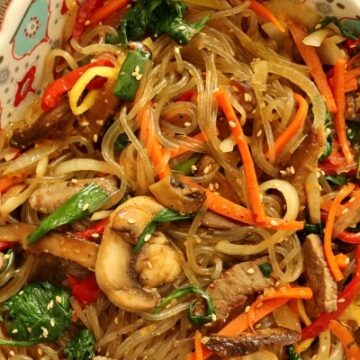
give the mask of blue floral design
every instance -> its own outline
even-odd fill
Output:
[[[27,54],[31,53],[34,48],[46,38],[47,29],[49,13],[47,0],[34,0],[27,11],[15,35],[14,42],[14,55],[19,58]]]

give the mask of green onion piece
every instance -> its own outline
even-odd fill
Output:
[[[152,235],[156,228],[156,223],[152,221],[152,222],[149,223],[144,230],[137,241],[133,249],[133,253],[136,254],[137,254],[144,245],[146,241],[145,242],[145,238],[149,235]]]
[[[104,206],[109,197],[108,193],[97,185],[92,183],[73,196],[42,221],[38,227],[27,238],[28,246],[33,244],[50,231],[58,227],[84,218]]]
[[[15,259],[15,254],[13,250],[11,249],[9,249],[6,253],[7,257],[6,262],[6,266],[1,270],[0,274],[2,274],[6,273],[13,264]]]
[[[298,354],[296,353],[294,345],[289,345],[291,346],[288,346],[286,350],[288,357],[289,360],[302,360],[302,357]]]
[[[32,346],[38,343],[36,342],[26,341],[18,340],[4,339],[0,339],[0,345],[5,346],[12,346],[25,347]]]
[[[123,133],[119,135],[115,142],[114,146],[116,151],[122,151],[125,147],[131,143],[131,142],[128,137],[126,133]]]
[[[192,167],[196,164],[200,157],[200,155],[196,155],[194,156],[193,156],[184,162],[180,164],[173,168],[173,170],[184,175],[191,175],[192,173]]]
[[[341,186],[347,183],[347,177],[345,175],[341,174],[339,175],[329,176],[325,176],[325,179],[330,182],[334,184],[334,185]]]
[[[259,265],[259,267],[260,270],[264,276],[264,277],[269,278],[271,274],[273,271],[272,265],[270,263],[266,262],[263,263]]]
[[[151,54],[138,49],[133,51],[129,51],[122,66],[115,85],[114,91],[114,95],[124,100],[132,101],[135,97],[137,91],[144,71],[145,65],[150,59]]]
[[[192,302],[189,308],[188,315],[191,322],[196,325],[202,325],[216,320],[216,316],[215,307],[213,303],[212,299],[208,293],[202,289],[198,287],[192,285],[188,285],[181,288],[175,290],[169,294],[169,295],[162,299],[161,303],[154,309],[154,313],[158,313],[169,305],[172,301],[191,294],[196,295],[201,297],[205,300],[207,307],[207,311],[205,315],[194,315],[193,309],[197,301]]]

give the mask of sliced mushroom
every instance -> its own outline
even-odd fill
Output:
[[[123,238],[132,243],[136,243],[137,239],[143,232],[145,228],[150,222],[155,215],[165,208],[152,198],[147,196],[138,196],[128,200],[116,209],[113,214],[111,225],[112,229],[119,231],[123,233]]]
[[[204,214],[201,220],[201,224],[206,227],[217,230],[230,230],[239,225],[235,223],[230,221],[225,218],[218,215],[209,211]]]
[[[156,183],[152,184],[149,188],[151,192],[154,196],[161,204],[170,209],[174,211],[178,212],[182,214],[189,214],[196,213],[201,207],[206,198],[204,192],[198,189],[194,189],[172,177],[169,176],[164,178]]]
[[[68,234],[63,234],[55,232],[50,232],[42,238],[35,244],[27,248],[27,237],[36,227],[33,225],[22,223],[18,223],[16,224],[12,224],[0,226],[0,240],[7,242],[13,242],[20,243],[23,248],[28,251],[35,254],[46,253],[68,260],[78,263],[78,264],[91,270],[95,270],[95,264],[99,246],[95,243],[79,239]]]
[[[205,346],[218,355],[224,357],[244,355],[255,352],[264,347],[272,347],[277,345],[281,345],[283,346],[293,344],[301,339],[301,333],[281,327],[260,329],[256,333],[250,332],[245,332],[233,337],[229,337],[218,335],[212,335],[208,338],[203,339]]]
[[[169,242],[166,237],[162,232],[156,232],[152,237],[141,249],[139,254],[136,259],[135,265],[135,269],[139,276],[140,281],[145,288],[154,288],[166,284],[171,283],[181,274],[181,258],[178,252],[169,245]]]
[[[111,302],[122,309],[132,312],[148,311],[153,308],[158,304],[160,297],[156,289],[144,289],[137,279],[133,265],[134,259],[132,251],[132,247],[127,241],[125,234],[114,229],[113,225],[119,213],[118,209],[123,207],[126,203],[119,206],[110,217],[109,222],[105,229],[97,257],[95,271],[97,282],[102,291],[106,294]]]

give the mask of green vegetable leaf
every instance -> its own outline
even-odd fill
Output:
[[[328,135],[327,137],[327,141],[324,148],[323,152],[319,158],[319,162],[322,162],[328,158],[332,152],[333,148],[333,135],[332,120],[332,116],[328,110],[326,114],[325,125],[326,131]]]
[[[197,155],[193,156],[184,162],[180,164],[173,168],[173,170],[179,173],[186,175],[191,175],[192,173],[192,167],[196,164],[200,157],[200,155]]]
[[[343,174],[338,174],[340,175],[336,175],[330,176],[331,175],[325,176],[325,178],[326,180],[334,184],[334,185],[341,186],[347,183],[347,177]]]
[[[126,133],[121,133],[116,140],[115,145],[115,150],[120,151],[122,151],[125,147],[131,143],[131,142],[128,137]]]
[[[64,350],[64,354],[68,360],[92,360],[95,355],[94,349],[95,343],[95,339],[92,333],[87,329],[83,329],[75,339],[69,341]]]
[[[355,144],[360,143],[360,124],[356,122],[352,121],[347,121],[347,136],[351,144]]]
[[[150,60],[151,54],[147,52],[138,49],[134,51],[129,51],[120,70],[113,92],[115,96],[119,97],[121,99],[131,101],[135,98],[136,93],[140,84],[140,81],[144,72],[145,67],[146,63]]]
[[[154,313],[158,313],[169,305],[172,301],[191,294],[196,295],[202,297],[205,301],[207,306],[207,310],[206,314],[202,315],[194,315],[193,311],[196,301],[192,302],[189,308],[188,316],[191,322],[196,325],[202,325],[216,320],[216,316],[215,307],[213,303],[212,299],[208,293],[202,289],[198,287],[192,285],[188,285],[181,288],[172,291],[169,295],[162,299],[161,303],[154,309]]]
[[[27,285],[17,294],[12,297],[3,304],[1,311],[11,340],[0,340],[0,345],[28,346],[34,344],[42,342],[53,342],[62,334],[63,330],[71,325],[71,317],[72,313],[69,298],[69,293],[62,289],[58,288],[47,282]]]
[[[266,262],[263,263],[259,265],[259,267],[260,270],[264,276],[264,277],[269,278],[271,274],[273,271],[272,265],[270,263]]]
[[[165,209],[161,211],[156,215],[155,215],[151,222],[147,225],[137,241],[136,244],[133,249],[133,253],[136,254],[138,253],[145,243],[147,238],[154,232],[158,223],[168,222],[175,221],[183,220],[191,218],[191,216],[189,215],[183,215],[173,211],[169,209]]]
[[[287,351],[288,359],[291,360],[302,360],[302,357],[298,354],[296,353],[294,345],[291,345],[287,347]]]
[[[360,35],[360,21],[355,19],[347,19],[341,20],[336,17],[331,17],[327,16],[320,22],[320,27],[315,28],[317,30],[320,28],[326,27],[327,25],[332,23],[336,25],[339,29],[341,33],[344,37],[349,38],[355,40],[357,40]]]
[[[316,224],[312,224],[306,223],[303,230],[297,232],[298,235],[303,238],[310,234],[317,234],[322,236],[324,231],[324,227],[322,223]]]
[[[187,44],[193,36],[202,29],[209,17],[204,18],[197,23],[189,24],[183,19],[187,8],[184,2],[177,0],[138,0],[135,5],[131,8],[123,18],[118,29],[121,44],[126,44],[131,40],[137,41],[145,37],[146,35],[151,34],[156,37],[162,34],[166,34],[176,41],[180,44]]]
[[[86,217],[106,204],[109,197],[108,193],[97,185],[92,183],[73,196],[51,214],[45,218],[35,230],[27,237],[28,245],[33,244],[50,231],[60,226],[71,223]]]
[[[108,44],[113,44],[111,45],[119,44],[120,42],[120,40],[119,35],[111,34],[107,34],[109,35],[106,35],[105,39],[105,43]]]

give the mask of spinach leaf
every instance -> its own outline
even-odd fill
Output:
[[[298,354],[296,353],[294,345],[291,345],[287,347],[287,351],[288,359],[291,360],[302,360],[302,357]]]
[[[259,268],[260,270],[264,276],[264,277],[269,278],[273,270],[271,263],[265,262],[261,264],[260,263]]]
[[[193,24],[189,24],[183,19],[187,8],[184,2],[177,0],[139,0],[127,13],[123,18],[118,28],[120,42],[125,45],[131,40],[136,41],[141,39],[148,35],[152,35],[156,37],[161,35],[166,34],[180,44],[187,44],[194,35],[202,29],[209,17],[207,17]]]
[[[322,236],[324,231],[324,227],[322,223],[317,224],[313,224],[305,223],[304,229],[300,231],[297,232],[297,235],[302,238],[305,238],[307,235],[312,234],[317,234],[321,236]]]
[[[320,27],[317,27],[317,29],[325,27],[329,24],[333,23],[334,24],[338,27],[341,33],[344,37],[349,38],[355,40],[357,40],[360,35],[360,21],[356,19],[347,19],[341,20],[336,17],[332,17],[326,16],[320,23]]]
[[[69,298],[69,293],[64,290],[54,286],[47,282],[42,283],[36,283],[25,286],[21,291],[6,301],[3,305],[1,310],[3,318],[8,330],[11,340],[0,340],[0,345],[28,346],[34,344],[42,342],[53,342],[62,334],[63,330],[71,325],[71,317],[72,313]]]
[[[122,151],[125,147],[131,143],[131,142],[126,133],[123,133],[119,135],[115,142],[115,150],[120,151]]]
[[[64,350],[64,354],[68,360],[92,360],[95,355],[94,349],[95,343],[95,339],[92,333],[87,329],[83,329],[75,339],[69,341]]]
[[[200,157],[200,155],[196,155],[189,158],[189,159],[173,168],[173,170],[179,173],[186,175],[191,175],[192,173],[192,167],[196,164]]]
[[[325,176],[325,178],[326,180],[334,184],[334,185],[341,186],[347,183],[347,177],[345,175],[341,174],[337,175],[329,176],[331,175]]]
[[[333,148],[333,135],[332,120],[332,116],[329,111],[327,111],[326,116],[325,122],[325,126],[327,134],[327,140],[323,152],[320,156],[319,158],[319,162],[322,162],[328,158],[332,152]]]

